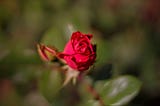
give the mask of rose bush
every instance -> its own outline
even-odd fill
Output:
[[[91,41],[92,35],[90,34],[82,34],[81,32],[77,31],[72,34],[71,38],[66,45],[63,52],[61,53],[59,53],[59,57],[65,60],[68,65],[72,68],[79,71],[83,71],[89,69],[90,66],[95,62],[96,56],[96,45],[91,44],[90,39]]]

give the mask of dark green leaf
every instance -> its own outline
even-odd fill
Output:
[[[106,105],[121,106],[126,104],[132,100],[138,93],[140,89],[141,85],[141,82],[139,80],[132,76],[120,76],[122,77],[118,77],[110,80],[106,82],[98,83],[96,85],[96,90],[100,92],[100,96],[101,96],[103,100]],[[99,91],[98,89],[99,87]]]
[[[43,72],[40,80],[39,81],[39,85],[40,91],[42,94],[43,95],[49,100],[53,100],[53,99],[58,92],[62,86],[62,80],[59,72],[55,70],[51,71],[45,71]]]

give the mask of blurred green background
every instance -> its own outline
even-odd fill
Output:
[[[36,49],[36,44],[41,42],[49,45],[53,45],[62,51],[65,44],[69,38],[72,32],[78,30],[84,33],[89,33],[94,35],[93,42],[97,44],[97,60],[89,75],[93,82],[105,80],[122,75],[132,75],[142,81],[142,87],[139,94],[131,101],[129,102],[128,106],[156,106],[160,105],[160,0],[0,0],[0,106],[76,106],[97,106],[99,105],[83,104],[83,101],[91,96],[84,89],[83,84],[75,85],[70,84],[60,90],[63,80],[63,75],[54,70],[58,70],[57,66],[53,64],[47,64],[41,61]]]

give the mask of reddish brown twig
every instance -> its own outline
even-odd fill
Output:
[[[86,82],[87,88],[87,90],[93,95],[94,99],[98,100],[101,106],[106,106],[98,93],[93,87],[93,86],[87,83]]]

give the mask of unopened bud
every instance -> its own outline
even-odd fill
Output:
[[[50,61],[54,60],[55,57],[56,59],[57,51],[55,48],[43,45],[44,44],[37,44],[38,52],[42,60],[46,61]]]

